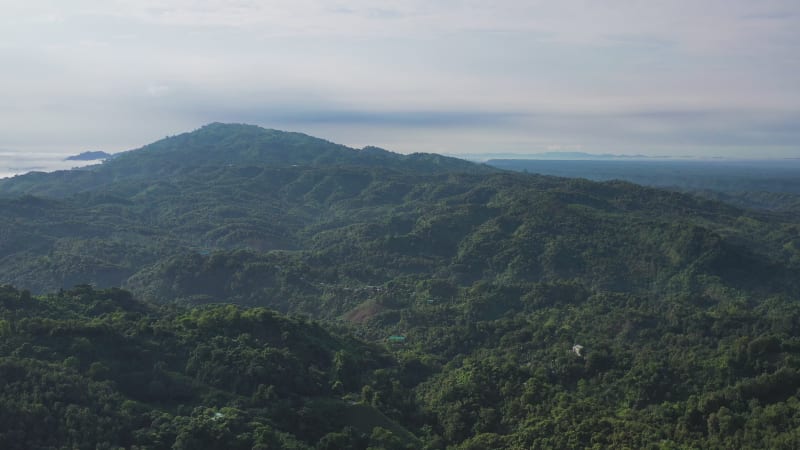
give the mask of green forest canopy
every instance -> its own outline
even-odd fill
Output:
[[[355,150],[303,135],[240,125],[213,124],[190,133],[168,138],[83,170],[20,176],[0,181],[0,280],[11,285],[2,289],[0,385],[7,410],[0,419],[0,446],[7,448],[197,448],[349,448],[796,448],[798,444],[798,282],[800,235],[794,214],[751,210],[716,201],[619,182],[596,182],[505,172],[437,155],[399,155],[378,149]]]

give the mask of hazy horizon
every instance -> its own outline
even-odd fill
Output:
[[[791,167],[800,166],[800,157],[758,157],[670,155],[609,154],[605,153],[548,151],[546,152],[514,153],[503,152],[487,153],[440,153],[443,155],[481,163],[493,160],[524,160],[552,162],[588,162],[592,161],[613,163],[638,162],[654,163],[709,162],[739,164],[752,163],[758,165],[781,163],[788,163]],[[94,150],[84,150],[72,152],[11,152],[0,148],[0,179],[21,175],[32,172],[49,172],[79,168],[102,163],[102,160],[66,160],[67,157]]]
[[[129,0],[80,0],[66,4],[34,0],[7,4],[0,22],[3,102],[0,106],[0,146],[6,153],[36,155],[45,152],[67,156],[91,149],[118,153],[213,122],[237,122],[306,133],[357,148],[372,144],[401,153],[430,152],[449,154],[571,152],[752,158],[800,157],[800,56],[800,4],[794,1],[684,0],[657,3],[626,0],[594,2],[499,1],[488,6],[474,1],[404,2],[247,1]]]

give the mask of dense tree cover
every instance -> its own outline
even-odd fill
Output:
[[[788,192],[752,191],[720,191],[708,189],[691,191],[696,195],[745,208],[771,211],[782,216],[784,220],[797,222],[800,217],[800,193]]]
[[[123,290],[94,290],[87,285],[41,298],[5,286],[2,291],[0,369],[4,414],[0,421],[2,447],[112,448],[135,445],[144,448],[192,448],[202,441],[204,448],[429,448],[626,448],[795,448],[798,442],[800,370],[800,305],[779,296],[754,300],[739,292],[710,292],[702,297],[647,298],[618,293],[593,292],[576,283],[550,283],[513,287],[479,283],[447,300],[427,301],[393,315],[377,314],[358,326],[327,328],[303,319],[290,319],[261,308],[243,309],[234,306],[166,307],[138,302]],[[348,334],[405,336],[403,343],[371,346]],[[584,347],[578,355],[572,348],[577,342]],[[448,286],[426,286],[446,293]]]
[[[293,266],[319,267],[328,277],[308,283],[378,285],[404,275],[454,279],[459,284],[499,277],[512,281],[578,278],[593,286],[618,289],[663,287],[683,271],[710,264],[715,274],[739,282],[736,270],[758,270],[771,276],[789,278],[771,270],[774,265],[798,267],[798,228],[793,218],[753,212],[686,196],[618,182],[601,183],[512,174],[461,174],[417,175],[381,168],[252,165],[248,159],[240,165],[186,167],[166,178],[153,174],[147,182],[127,180],[60,199],[25,196],[0,199],[0,273],[5,281],[40,293],[84,282],[102,286],[128,286],[138,294],[161,293],[160,301],[188,295],[187,291],[172,288],[159,271],[190,258],[189,268],[199,263],[190,253],[209,259],[214,252],[250,251],[259,254],[280,249],[284,253],[264,256],[267,261],[279,259]],[[45,190],[70,191],[68,176],[58,174],[36,185]],[[742,255],[729,268],[720,263],[730,254]],[[95,174],[110,172],[103,166]]]
[[[351,448],[365,448],[376,440],[398,441],[402,449],[416,441],[409,433],[387,418],[365,422],[359,415],[381,415],[368,403],[357,405],[363,388],[399,371],[386,351],[304,319],[289,318],[261,308],[245,309],[225,304],[190,309],[158,307],[134,300],[128,292],[120,290],[95,290],[87,285],[39,298],[7,286],[0,288],[0,396],[4,408],[0,416],[0,448],[227,448],[313,448],[320,440],[327,442],[343,436],[361,443]],[[371,439],[374,427],[385,429],[383,437]],[[392,406],[389,397],[382,400]]]
[[[603,183],[497,171],[429,155],[402,157],[374,148],[357,151],[305,136],[245,126],[215,124],[126,154],[87,170],[17,177],[0,184],[0,280],[34,292],[3,289],[1,392],[10,408],[0,429],[7,446],[185,448],[393,448],[797,448],[799,416],[800,229],[793,213],[754,211],[715,201],[613,181]],[[44,420],[48,431],[35,436],[30,429]]]
[[[444,440],[473,448],[466,444],[485,434],[496,435],[504,447],[529,448],[796,448],[797,442],[799,372],[796,339],[800,306],[781,298],[765,299],[759,302],[729,293],[712,298],[681,297],[654,299],[607,293],[592,293],[575,286],[535,286],[497,320],[453,320],[449,331],[431,330],[425,323],[445,319],[433,312],[418,317],[406,317],[402,325],[419,353],[428,353],[432,347],[445,367],[417,388],[418,399],[435,414]],[[580,356],[571,350],[575,343],[583,345]],[[447,317],[460,317],[450,309]]]

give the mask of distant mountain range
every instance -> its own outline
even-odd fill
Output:
[[[778,161],[795,160],[799,158],[769,158],[710,156],[682,155],[671,155],[615,154],[605,153],[601,154],[582,152],[566,152],[555,151],[551,152],[529,153],[482,153],[460,154],[449,154],[447,155],[478,162],[516,160],[541,160],[568,161],[573,160],[580,161],[587,160],[612,161],[616,160],[623,161],[634,161],[638,160],[649,161],[721,161],[725,162],[770,161]]]
[[[452,156],[480,162],[499,159],[540,160],[609,160],[620,159],[624,160],[639,159],[667,159],[672,157],[666,156],[650,156],[638,154],[634,155],[612,154],[597,154],[582,152],[562,152],[554,151],[552,152],[528,153],[486,153],[464,154],[449,154]]]

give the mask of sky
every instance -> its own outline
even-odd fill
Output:
[[[530,153],[560,151],[621,154],[800,158],[800,3],[796,0],[546,0],[401,0],[101,0],[0,0],[0,158],[15,154],[73,154],[88,150],[123,151],[212,122],[252,123],[269,128],[298,131],[355,147],[374,145],[400,152],[475,153]]]

